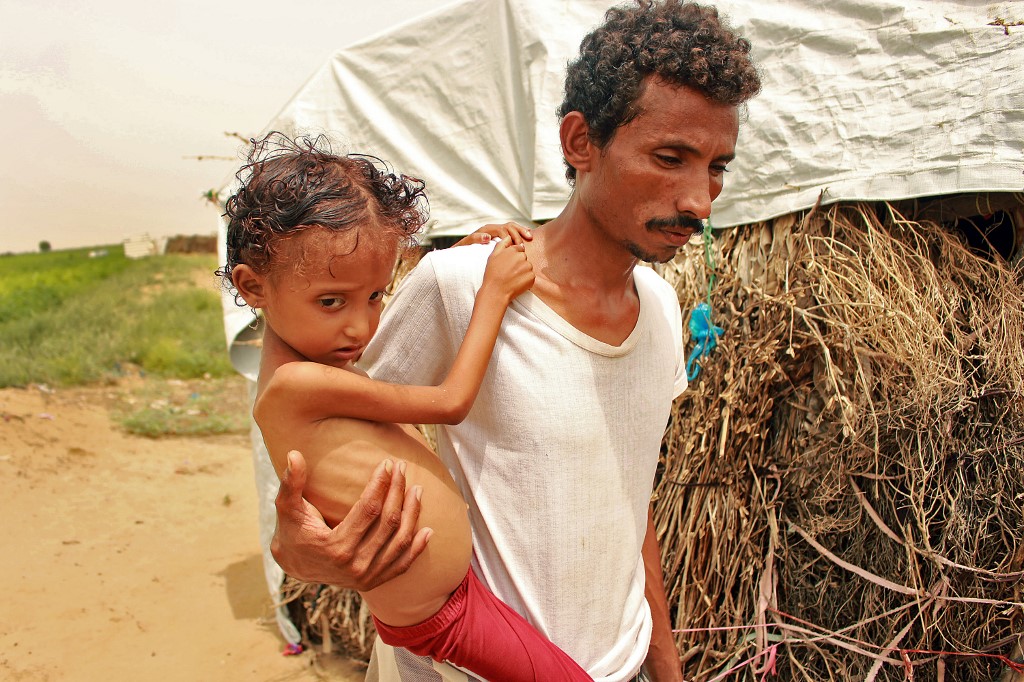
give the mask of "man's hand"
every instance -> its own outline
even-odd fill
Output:
[[[485,244],[496,238],[503,239],[507,238],[516,245],[532,240],[532,232],[529,228],[510,222],[502,224],[489,224],[484,226],[457,242],[452,246],[463,246],[471,244]]]
[[[285,573],[302,581],[334,585],[366,592],[405,572],[425,547],[432,532],[430,528],[416,529],[420,508],[420,486],[405,491],[405,463],[386,460],[377,467],[359,499],[342,522],[333,529],[327,526],[319,512],[302,497],[307,475],[306,464],[300,452],[288,452],[288,464],[276,500],[278,523],[271,545],[272,554]]]

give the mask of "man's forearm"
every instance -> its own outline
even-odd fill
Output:
[[[652,633],[650,646],[644,667],[653,682],[682,682],[681,666],[672,631],[660,559],[660,549],[654,526],[652,512],[649,511],[647,531],[642,550],[646,579],[645,595],[651,611],[652,619]]]

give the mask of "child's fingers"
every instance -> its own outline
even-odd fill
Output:
[[[517,244],[532,240],[532,231],[527,227],[511,222],[501,224],[486,224],[473,233],[457,243],[456,245],[461,245],[469,243],[486,243],[492,239],[499,239]]]
[[[508,222],[500,226],[501,236],[506,237],[515,244],[521,244],[532,239],[532,233],[530,229],[512,222]]]
[[[492,258],[501,258],[500,254],[510,248],[516,246],[506,239],[501,239],[496,242],[494,248],[490,256]]]
[[[485,244],[490,242],[492,238],[492,235],[486,232],[477,231],[464,237],[453,245],[453,247],[464,246],[474,244]]]
[[[490,256],[493,257],[505,250],[511,250],[525,255],[525,243],[514,243],[508,239],[502,239],[497,241],[495,245],[494,250]]]

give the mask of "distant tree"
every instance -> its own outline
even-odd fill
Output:
[[[38,247],[40,252],[45,253],[51,251],[51,245],[49,241],[45,240],[40,241]]]

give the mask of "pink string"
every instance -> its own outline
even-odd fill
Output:
[[[910,654],[932,655],[953,657],[990,658],[998,660],[1016,673],[1020,674],[1024,673],[1024,661],[1016,661],[1005,655],[980,652],[966,652],[939,650],[909,649],[899,647],[885,650],[898,653],[904,661],[905,665],[911,667],[922,663],[910,660]],[[770,675],[776,675],[777,649],[780,643],[776,643],[755,655],[713,678],[710,682],[713,682],[748,665],[767,654],[768,656],[761,678],[762,682]],[[701,628],[675,629],[671,631],[676,634],[689,633],[705,633],[755,629],[773,627],[767,623],[756,625],[726,626]],[[780,611],[772,610],[775,614],[812,627],[818,627],[813,624]],[[848,638],[866,648],[883,648],[872,644]],[[799,639],[793,638],[788,641],[799,643]]]

